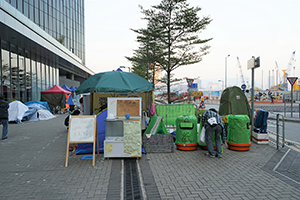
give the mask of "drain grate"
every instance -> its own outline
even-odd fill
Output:
[[[127,200],[133,200],[142,199],[141,189],[140,186],[139,178],[137,166],[136,159],[124,159],[124,199]]]

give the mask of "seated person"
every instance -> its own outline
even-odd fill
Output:
[[[67,126],[68,129],[69,123],[69,117],[70,115],[68,115],[65,119],[64,125]],[[71,115],[79,115],[80,113],[80,111],[78,110],[74,110],[72,114]]]

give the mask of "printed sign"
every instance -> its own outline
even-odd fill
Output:
[[[287,77],[287,79],[291,85],[292,87],[296,81],[298,78],[299,77]]]
[[[187,82],[189,87],[191,87],[191,86],[193,83],[194,79],[186,78]]]

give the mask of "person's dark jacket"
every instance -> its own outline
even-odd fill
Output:
[[[69,125],[69,119],[70,115],[69,115],[65,118],[64,125],[68,127]],[[71,115],[79,115],[80,113],[80,111],[79,110],[75,110]]]
[[[0,119],[8,119],[8,110],[9,106],[8,102],[3,99],[0,99]]]

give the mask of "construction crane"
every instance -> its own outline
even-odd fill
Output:
[[[279,77],[279,85],[280,83],[281,85],[282,81],[281,75],[279,69],[279,67],[277,61],[275,61],[276,66],[275,69],[276,70],[278,74],[277,75],[277,79]],[[278,80],[277,80],[277,81],[278,81]]]
[[[287,77],[290,76],[291,76],[291,72],[295,62],[295,50],[292,54],[292,55],[288,64],[287,69],[283,70],[282,70],[284,74],[283,75],[283,79],[284,87],[287,88],[288,88],[287,85]]]
[[[238,57],[237,58],[237,62],[239,63],[237,63],[240,71],[240,75],[242,80],[242,84],[245,84],[245,80],[243,74],[241,65]]]
[[[283,84],[281,75],[277,61],[275,61],[276,67],[275,65],[275,69],[277,72],[277,79],[278,79],[278,76],[279,78],[279,82],[278,84],[278,80],[277,81],[277,86],[275,83],[276,90],[279,90],[277,89],[281,90],[285,90],[285,85]]]

